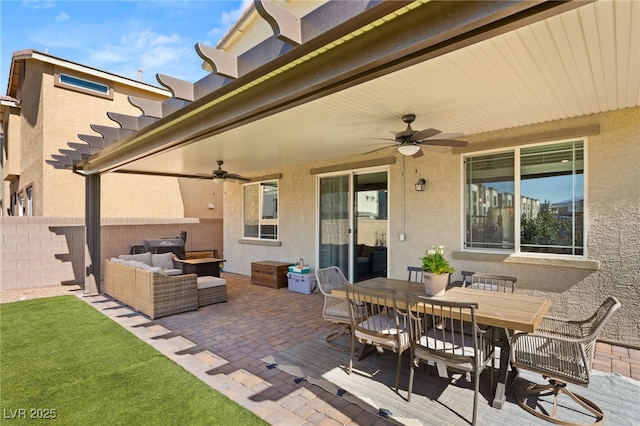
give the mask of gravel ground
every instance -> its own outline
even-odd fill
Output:
[[[70,294],[74,294],[82,289],[77,285],[61,285],[59,286],[34,288],[7,290],[0,290],[0,303],[7,303],[31,299],[56,296]]]

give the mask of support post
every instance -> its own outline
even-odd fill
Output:
[[[100,191],[100,174],[85,175],[85,269],[84,294],[96,294],[100,292],[101,267],[100,238],[100,200],[101,196]]]

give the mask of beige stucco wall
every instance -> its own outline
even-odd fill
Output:
[[[457,271],[452,278],[457,279],[461,270],[485,271],[518,276],[518,291],[544,295],[552,299],[551,314],[579,318],[588,317],[608,294],[618,297],[623,305],[601,337],[605,339],[640,346],[640,317],[636,314],[640,308],[640,221],[640,172],[637,166],[640,155],[640,107],[491,133],[470,136],[471,145],[498,139],[595,124],[600,126],[599,134],[587,137],[588,260],[584,261],[566,262],[542,259],[533,264],[527,258],[511,256],[497,257],[469,256],[462,252],[462,168],[461,155],[452,153],[451,148],[425,147],[423,156],[418,158],[400,156],[392,149],[370,155],[366,159],[396,154],[396,163],[388,166],[390,215],[388,240],[389,254],[389,277],[406,279],[406,266],[419,264],[418,259],[427,247],[433,244],[445,245],[447,254]],[[279,202],[280,246],[268,246],[241,244],[242,226],[241,183],[225,183],[224,235],[227,271],[250,274],[250,263],[259,260],[273,260],[293,262],[302,257],[315,269],[316,260],[316,177],[309,173],[310,168],[360,161],[365,158],[358,156],[308,164],[284,170],[273,170],[264,172],[281,172]],[[426,178],[426,192],[415,192],[414,184],[418,178]],[[399,241],[402,233],[406,236],[405,241]]]

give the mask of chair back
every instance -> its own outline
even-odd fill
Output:
[[[479,356],[479,352],[483,350],[490,354],[492,350],[492,338],[485,336],[487,332],[479,328],[476,321],[477,303],[465,302],[450,302],[411,293],[406,293],[406,299],[412,348],[416,356],[445,364],[452,367],[460,367],[465,371],[472,371],[477,367],[475,362],[482,362],[484,357]]]
[[[331,290],[341,287],[345,286],[349,284],[347,279],[339,268],[335,266],[325,268],[317,269],[315,273],[318,286],[321,292],[325,295],[331,294]]]
[[[349,309],[346,299],[334,296],[330,293],[333,289],[343,287],[350,284],[340,269],[335,266],[325,268],[315,270],[315,273],[318,287],[324,296],[323,318],[330,321],[348,324],[350,323]]]
[[[466,271],[462,271],[463,287],[467,287],[477,289],[488,291],[494,291],[508,293],[515,293],[516,287],[517,277]]]
[[[357,340],[361,342],[383,347],[400,352],[409,347],[408,334],[400,332],[406,329],[406,315],[397,308],[397,290],[364,288],[356,285],[347,286],[347,298],[349,303],[351,326]],[[365,318],[361,317],[363,307],[366,311]]]
[[[599,307],[590,318],[582,322],[580,327],[584,336],[594,340],[596,340],[603,328],[614,313],[620,308],[621,304],[618,299],[610,295]]]
[[[422,267],[409,266],[407,267],[408,275],[408,281],[421,282],[423,281],[422,271]]]

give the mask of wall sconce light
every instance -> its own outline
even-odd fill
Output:
[[[420,178],[415,184],[415,190],[418,192],[423,192],[425,189],[426,184],[426,180],[422,178]]]

